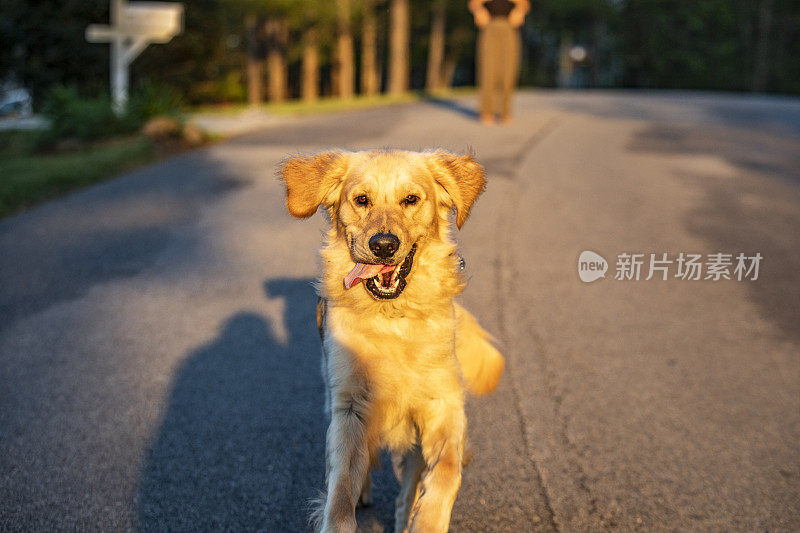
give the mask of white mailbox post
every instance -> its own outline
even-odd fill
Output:
[[[112,100],[117,113],[123,113],[127,104],[129,79],[128,72],[130,63],[151,43],[166,43],[182,31],[183,5],[178,3],[156,2],[137,2],[130,4],[123,0],[110,0],[111,26],[92,24],[86,28],[86,39],[90,42],[111,42],[111,84]]]

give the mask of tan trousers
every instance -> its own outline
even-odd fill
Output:
[[[480,29],[478,40],[477,59],[477,67],[480,92],[480,111],[482,115],[500,114],[501,118],[509,118],[511,113],[511,103],[513,92],[517,82],[519,70],[521,41],[518,30],[512,27],[506,18],[498,17],[492,19],[486,27]]]

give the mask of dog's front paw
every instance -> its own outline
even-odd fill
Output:
[[[320,533],[355,533],[357,530],[357,521],[353,518],[334,524],[327,524],[323,525]]]

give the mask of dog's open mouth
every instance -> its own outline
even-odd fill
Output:
[[[345,288],[349,289],[360,281],[365,280],[365,287],[376,299],[393,299],[398,297],[407,285],[406,278],[412,270],[413,260],[416,249],[415,243],[401,264],[390,265],[358,263],[344,279]]]

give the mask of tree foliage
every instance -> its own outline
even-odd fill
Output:
[[[35,99],[39,100],[55,85],[72,85],[81,87],[84,91],[95,92],[108,85],[109,67],[109,46],[89,45],[84,36],[86,26],[93,22],[107,23],[109,16],[109,3],[84,0],[2,0],[0,11],[0,81],[7,81],[9,77],[33,90]]]
[[[565,45],[583,45],[589,52],[589,60],[575,68],[584,70],[582,85],[756,91],[800,93],[800,3],[786,0],[532,0],[532,10],[523,29],[523,84],[552,86],[558,83]],[[131,79],[135,86],[144,82],[163,84],[176,89],[188,103],[244,100],[247,47],[246,17],[281,18],[288,25],[289,37],[285,50],[290,96],[299,97],[303,34],[311,24],[317,29],[321,86],[329,93],[336,28],[336,2],[332,0],[185,0],[185,31],[168,44],[149,46],[133,64]],[[108,90],[109,45],[86,43],[84,35],[88,23],[108,23],[108,1],[86,0],[4,0],[0,20],[0,67],[4,81],[12,78],[32,89],[37,100],[55,85],[77,86],[83,94],[94,95]],[[474,84],[474,52],[476,31],[465,0],[446,0],[446,37],[444,70],[455,84]],[[425,83],[432,15],[430,0],[410,0],[410,87],[419,90]],[[389,1],[373,0],[369,3],[377,17],[377,62],[383,73],[384,89],[388,65]],[[351,0],[356,68],[361,66],[361,19],[366,0]]]
[[[746,90],[756,89],[785,92],[798,92],[800,85],[798,62],[800,50],[800,4],[785,1],[759,0],[627,0],[621,14],[625,24],[626,85],[664,88]],[[754,87],[754,76],[758,68],[764,77],[762,86]],[[770,52],[759,58],[759,46],[766,47]],[[764,17],[770,19],[765,26]]]

